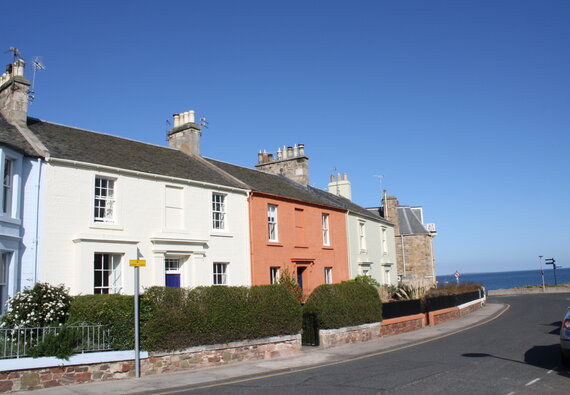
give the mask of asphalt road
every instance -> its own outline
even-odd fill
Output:
[[[507,394],[527,394],[570,393],[570,373],[561,366],[558,334],[563,313],[570,303],[570,294],[547,294],[539,295],[497,296],[490,298],[490,302],[507,303],[511,308],[495,320],[460,333],[405,349],[322,367],[314,367],[287,372],[278,372],[273,376],[259,378],[255,376],[227,381],[161,391],[161,394],[282,394]]]

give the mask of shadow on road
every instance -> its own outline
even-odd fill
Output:
[[[547,325],[548,326],[553,326],[554,328],[552,331],[548,332],[550,334],[559,336],[558,335],[560,334],[560,330],[562,323],[561,321],[557,321]]]
[[[552,344],[554,345],[542,346],[535,346],[526,351],[524,357],[524,361],[515,360],[494,355],[485,353],[466,353],[461,355],[470,358],[483,358],[488,357],[507,361],[539,367],[548,370],[556,370],[559,375],[570,378],[570,373],[569,369],[563,366],[560,357],[560,348],[559,344]]]

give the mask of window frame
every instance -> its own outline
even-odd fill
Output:
[[[280,275],[280,267],[276,266],[271,266],[270,269],[270,284],[277,284],[279,283]]]
[[[333,268],[331,267],[325,267],[324,270],[324,276],[325,284],[332,284],[333,282],[332,276],[333,270]]]
[[[94,252],[93,273],[94,277],[93,282],[93,294],[119,294],[122,288],[122,268],[123,254],[100,252]],[[105,268],[105,256],[107,256],[109,260],[108,262],[109,268]],[[98,273],[101,273],[100,281],[100,285],[98,285]],[[97,256],[101,256],[101,261],[97,262]],[[101,264],[101,268],[97,268],[97,263]],[[107,285],[105,285],[105,276],[107,276]]]
[[[359,232],[359,243],[360,251],[367,251],[366,234],[366,222],[364,221],[360,221],[358,222]]]
[[[5,304],[8,299],[9,283],[10,283],[9,274],[11,259],[13,252],[9,251],[3,251],[3,249],[0,253],[0,315],[4,312],[5,308]]]
[[[226,262],[214,262],[213,265],[213,279],[212,284],[216,286],[227,286],[228,284],[228,268],[229,264]],[[222,268],[224,269],[220,271],[216,269],[220,269]]]
[[[268,235],[268,240],[271,242],[279,242],[278,227],[278,206],[274,204],[269,203],[267,207],[267,211]]]
[[[117,224],[117,215],[116,211],[117,205],[117,187],[116,189],[117,179],[111,177],[96,175],[94,181],[93,220],[95,223],[106,224]],[[111,190],[111,195],[98,195],[97,193],[98,187],[101,191],[103,186],[98,186],[98,181],[105,181],[111,184],[110,189],[107,185],[104,189],[108,191]],[[103,210],[103,215],[101,216],[101,210]],[[105,204],[100,205],[101,201]]]
[[[14,175],[15,159],[5,155],[2,170],[2,213],[5,215],[11,216],[12,212],[12,208],[14,189]]]
[[[323,245],[327,247],[331,245],[330,240],[330,215],[327,213],[322,213],[322,231]]]
[[[227,209],[226,211],[227,201],[226,203],[227,194],[222,193],[218,192],[212,192],[212,229],[216,231],[227,231]],[[218,202],[216,199],[217,197],[221,198]]]

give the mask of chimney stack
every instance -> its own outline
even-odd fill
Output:
[[[201,127],[195,123],[195,111],[190,110],[186,112],[173,115],[174,123],[173,128],[168,133],[168,140],[169,146],[177,149],[189,155],[200,155],[200,149]]]
[[[28,99],[29,88],[31,84],[29,80],[24,77],[24,69],[25,63],[22,59],[18,59],[13,63],[7,66],[6,71],[0,78],[0,112],[9,123],[14,125],[18,124],[24,127],[27,125]]]
[[[295,144],[297,145],[286,147],[288,146],[279,147],[275,155],[271,154],[266,154],[264,150],[261,156],[258,153],[258,163],[254,166],[259,170],[260,170],[279,175],[283,175],[305,186],[309,185],[308,162],[309,157],[305,156],[304,148],[304,144]]]
[[[339,172],[335,181],[334,175],[331,175],[331,180],[328,186],[328,192],[335,195],[343,197],[349,200],[352,200],[351,189],[351,184],[348,180],[348,176],[346,172],[342,177]]]

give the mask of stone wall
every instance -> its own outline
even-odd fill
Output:
[[[420,329],[424,327],[426,322],[426,317],[424,313],[414,315],[395,318],[383,320],[381,324],[381,336],[383,337],[409,332]]]
[[[301,335],[274,337],[249,341],[234,342],[226,344],[197,347],[171,354],[159,353],[150,354],[148,358],[141,360],[141,376],[170,372],[186,370],[232,363],[245,360],[266,359],[295,355],[301,351]],[[133,360],[108,363],[101,363],[59,367],[0,372],[0,392],[5,392],[25,390],[33,390],[88,382],[112,380],[131,377],[135,377],[135,365]]]
[[[414,279],[422,279],[427,276],[432,277],[435,272],[434,262],[432,254],[433,244],[432,236],[425,234],[420,235],[407,235],[403,236],[405,263],[405,276]],[[404,274],[404,260],[402,256],[402,237],[396,236],[396,253],[398,274]]]
[[[371,323],[357,326],[347,327],[336,329],[323,329],[319,330],[319,340],[321,348],[329,348],[341,345],[368,341],[369,340],[380,337],[381,331],[381,323]]]

